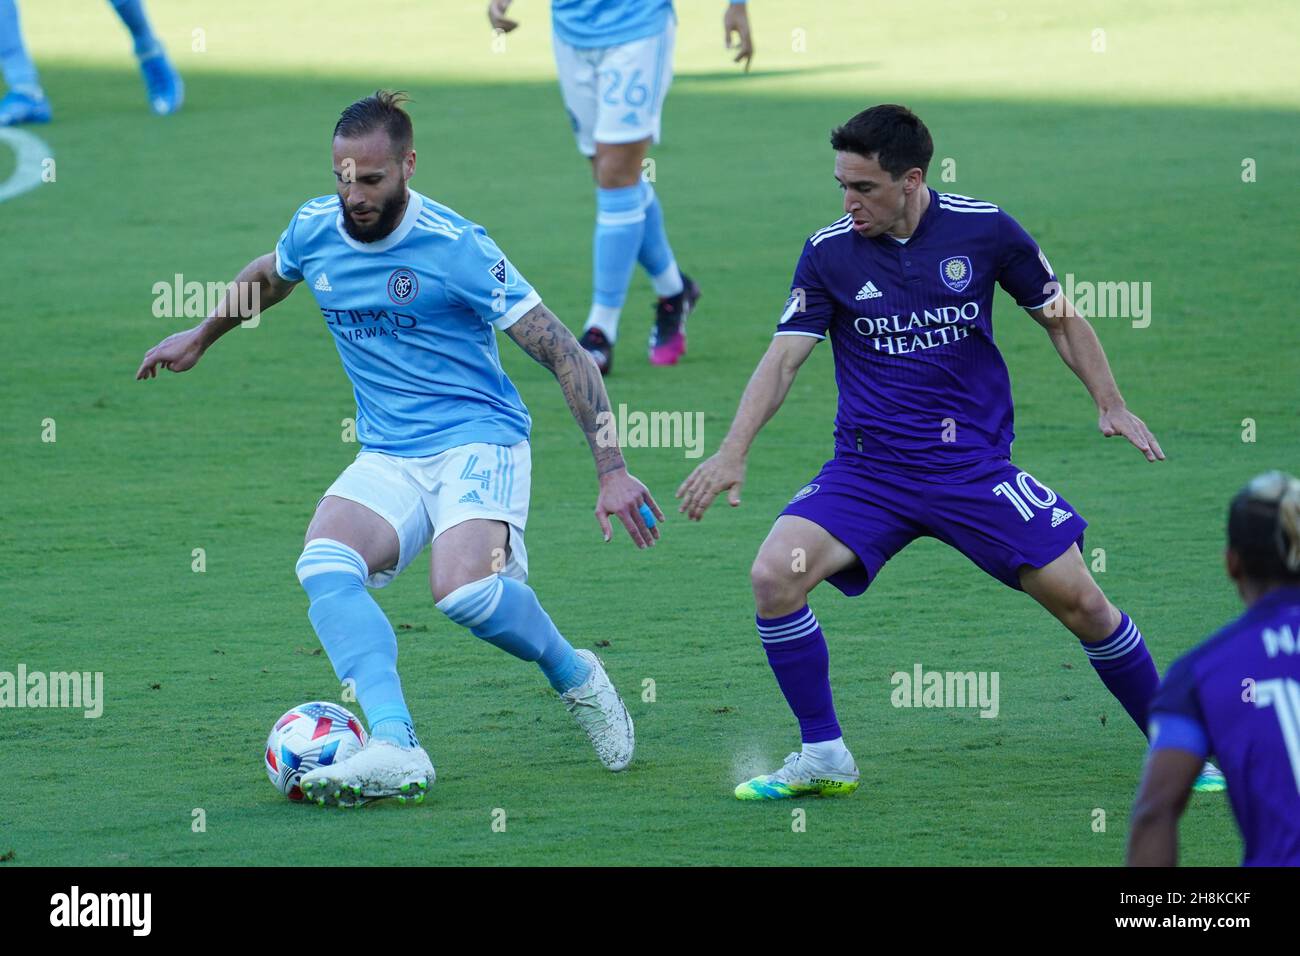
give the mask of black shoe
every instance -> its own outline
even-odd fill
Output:
[[[683,291],[674,296],[660,298],[656,304],[656,321],[649,340],[649,361],[655,365],[673,365],[686,353],[686,322],[701,294],[698,284],[682,273]]]
[[[579,344],[592,356],[602,376],[609,374],[612,367],[612,357],[613,345],[599,328],[593,326],[585,331],[579,339]]]

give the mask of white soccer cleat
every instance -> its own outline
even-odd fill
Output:
[[[583,684],[561,695],[567,709],[587,735],[601,761],[607,769],[617,772],[626,768],[631,761],[634,750],[634,731],[632,719],[624,703],[609,679],[600,660],[590,650],[577,650],[576,654],[591,665],[591,674]]]
[[[305,799],[323,806],[327,804],[343,807],[359,806],[372,800],[395,796],[400,803],[420,803],[435,779],[435,770],[426,752],[421,748],[404,748],[386,740],[371,738],[360,751],[335,765],[317,768],[304,775],[300,783]]]

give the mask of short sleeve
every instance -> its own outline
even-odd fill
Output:
[[[1060,288],[1051,265],[1036,243],[1016,220],[1000,209],[996,214],[998,218],[999,262],[997,281],[1015,300],[1023,308],[1032,310],[1044,307],[1060,295]]]
[[[464,305],[485,321],[504,331],[541,302],[540,296],[515,268],[481,226],[472,225],[457,243],[455,256],[447,278],[449,296]]]
[[[1174,662],[1167,671],[1150,706],[1150,737],[1152,750],[1167,749],[1185,750],[1203,757],[1209,752],[1209,741],[1198,693],[1194,670],[1190,659],[1185,656]]]
[[[775,335],[801,335],[824,339],[834,314],[834,304],[823,284],[816,267],[814,256],[815,247],[810,239],[805,245],[795,271],[789,297],[778,321]]]
[[[298,217],[297,212],[280,237],[275,250],[275,264],[277,273],[285,280],[293,282],[302,281],[301,264],[294,239],[294,227]]]

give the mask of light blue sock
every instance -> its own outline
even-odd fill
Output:
[[[0,0],[0,67],[6,84],[11,90],[37,98],[43,98],[37,69],[24,44],[15,0]]]
[[[310,600],[308,615],[340,681],[353,680],[357,699],[369,721],[372,737],[389,740],[405,747],[418,746],[396,668],[397,644],[392,625],[366,589],[367,566],[361,555],[348,545],[325,537],[309,540],[297,564],[297,575]]]
[[[108,0],[130,32],[134,43],[134,51],[138,57],[154,52],[159,46],[144,9],[142,0]]]
[[[557,630],[530,587],[514,579],[493,575],[459,587],[435,605],[453,621],[466,627],[475,635],[523,660],[537,662],[554,689],[562,693],[584,683],[591,672],[590,665],[577,656],[573,648]]]
[[[597,215],[593,244],[593,317],[600,317],[594,322],[589,319],[588,326],[599,325],[611,341],[616,340],[618,319],[636,263],[644,232],[645,214],[640,183],[632,186],[597,190]]]
[[[661,297],[675,296],[683,291],[684,284],[667,237],[661,206],[652,185],[643,181],[641,185],[645,219],[644,231],[637,260],[649,275],[656,294]]]

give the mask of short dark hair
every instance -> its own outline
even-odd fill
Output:
[[[933,141],[924,123],[909,108],[894,104],[882,104],[864,110],[831,132],[830,143],[835,150],[855,153],[867,159],[874,154],[879,165],[895,179],[911,168],[919,167],[924,177],[933,154]]]
[[[401,158],[413,146],[413,126],[409,116],[402,107],[403,103],[409,102],[409,98],[404,91],[378,90],[372,95],[360,99],[343,110],[334,129],[334,137],[354,138],[364,136],[380,128],[386,131],[393,145],[395,157]]]
[[[1271,471],[1255,477],[1231,501],[1228,518],[1228,544],[1241,558],[1243,571],[1249,578],[1262,582],[1300,583],[1300,480],[1281,471]]]

